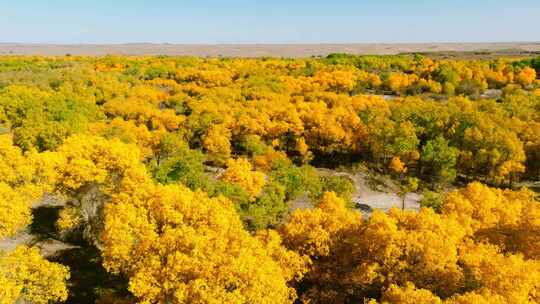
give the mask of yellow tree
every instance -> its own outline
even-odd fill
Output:
[[[31,223],[32,219],[31,210],[32,204],[41,197],[44,191],[53,189],[47,182],[53,183],[55,179],[54,165],[57,159],[49,153],[42,153],[30,152],[23,156],[21,149],[13,145],[11,135],[0,135],[0,239],[11,236]],[[64,301],[67,297],[67,291],[66,282],[69,277],[69,271],[66,267],[47,261],[40,256],[37,249],[21,246],[10,252],[0,252],[0,303],[10,304],[21,300],[39,304],[45,304],[54,301]]]
[[[114,196],[112,202],[105,207],[105,226],[102,234],[104,266],[110,271],[125,273],[130,278],[129,289],[143,303],[293,303],[296,292],[287,285],[289,281],[302,275],[302,260],[295,254],[279,247],[280,240],[272,235],[263,242],[251,236],[245,230],[231,202],[223,198],[209,198],[204,192],[194,192],[179,184],[163,186],[148,183],[140,185],[130,193],[120,193]]]
[[[237,159],[229,159],[227,162],[227,169],[223,173],[221,177],[222,180],[230,183],[238,185],[247,191],[249,195],[251,200],[253,200],[261,193],[262,189],[265,184],[265,177],[263,173],[256,171],[252,170],[252,165],[247,159],[243,158]]]
[[[522,85],[523,86],[527,86],[533,83],[536,79],[536,73],[535,69],[528,67],[524,67],[516,76],[516,82]]]
[[[54,170],[55,158],[48,153],[28,152],[25,156],[20,149],[12,144],[12,136],[8,134],[0,135],[0,238],[13,235],[19,230],[31,223],[32,218],[30,209],[32,204],[39,199],[45,190],[51,190],[51,185],[54,180]]]
[[[0,238],[13,235],[20,229],[26,227],[32,220],[30,209],[31,201],[25,194],[23,190],[29,186],[32,178],[32,171],[27,162],[20,149],[14,146],[10,135],[1,135],[0,138]]]
[[[401,161],[400,157],[396,156],[390,160],[389,166],[388,166],[391,171],[398,174],[405,173],[407,170],[407,168],[405,164]]]
[[[0,239],[4,237],[11,236],[21,229],[25,227],[31,223],[32,217],[30,207],[31,203],[22,195],[17,191],[13,189],[8,185],[4,183],[0,183]]]
[[[60,177],[56,183],[56,190],[68,198],[68,202],[65,208],[61,211],[57,226],[62,230],[68,230],[83,226],[85,238],[95,244],[99,244],[99,234],[102,228],[103,210],[102,206],[109,201],[112,194],[136,188],[139,183],[143,183],[149,179],[144,166],[140,161],[141,156],[137,147],[123,143],[118,140],[107,140],[101,137],[82,135],[70,137],[58,150],[57,155],[63,159],[56,167],[56,171]]]
[[[130,277],[130,291],[144,303],[195,302],[267,302],[288,303],[294,299],[295,293],[286,283],[300,275],[303,261],[294,253],[276,249],[276,241],[262,242],[251,236],[245,231],[231,203],[223,198],[210,199],[204,192],[193,192],[181,185],[162,186],[153,184],[147,176],[136,147],[113,140],[81,135],[67,140],[57,153],[65,159],[57,170],[62,177],[57,183],[59,191],[71,197],[70,204],[62,211],[59,226],[66,229],[82,226],[102,252],[106,268],[113,272],[122,272]],[[231,165],[230,175],[247,173],[250,177],[246,179],[232,179],[248,187],[254,196],[264,184],[263,173],[253,172],[247,160],[241,160]],[[291,269],[297,269],[292,275]]]
[[[382,303],[403,304],[442,304],[442,300],[436,296],[428,290],[424,289],[417,289],[412,283],[408,283],[403,287],[393,284],[391,284],[389,288],[384,292],[382,299]]]
[[[69,272],[67,267],[54,263],[49,262],[39,255],[39,251],[34,248],[28,248],[24,246],[20,246],[10,252],[4,252],[0,251],[0,304],[7,304],[18,303],[18,301],[27,301],[31,303],[42,304],[66,300],[68,295],[66,282],[69,278]]]
[[[513,191],[490,188],[479,183],[471,183],[465,188],[451,193],[447,196],[443,205],[443,213],[446,217],[458,220],[463,227],[478,240],[486,240],[497,245],[505,251],[512,253],[519,253],[529,258],[540,259],[540,206],[533,193],[528,190]]]
[[[349,303],[369,297],[388,303],[538,303],[539,288],[537,284],[540,262],[538,258],[538,203],[529,192],[492,189],[474,182],[464,189],[451,193],[445,201],[442,215],[435,214],[431,209],[423,209],[419,212],[404,212],[393,208],[388,214],[376,211],[365,221],[327,194],[316,209],[293,212],[288,223],[284,224],[279,230],[286,246],[308,257],[312,264],[300,285],[303,291],[300,297],[312,303]]]
[[[497,245],[467,242],[460,247],[461,255],[460,260],[464,268],[469,271],[470,276],[467,280],[469,284],[479,286],[473,292],[476,294],[488,294],[497,301],[504,303],[538,303],[540,300],[540,286],[538,286],[538,280],[540,280],[540,260],[527,260],[520,254],[515,255],[502,253]]]
[[[304,301],[316,303],[338,303],[350,296],[345,281],[349,277],[347,273],[351,270],[347,267],[343,267],[344,259],[351,259],[348,236],[361,225],[362,221],[360,213],[347,209],[344,201],[332,192],[326,192],[314,210],[298,210],[294,212],[288,222],[280,228],[284,243],[287,247],[309,258],[312,264],[302,283],[303,288],[308,288],[301,297]]]
[[[214,157],[217,162],[221,162],[229,157],[231,152],[231,145],[230,141],[231,137],[231,132],[225,124],[215,124],[210,126],[206,134],[203,138],[203,146],[209,154]]]

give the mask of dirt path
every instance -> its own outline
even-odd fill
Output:
[[[320,168],[317,170],[322,174],[347,177],[352,181],[355,187],[355,193],[353,193],[353,202],[371,207],[373,210],[377,209],[387,211],[393,207],[401,208],[401,199],[397,194],[398,186],[389,180],[385,180],[382,186],[383,190],[375,189],[369,185],[369,179],[367,174],[363,172],[353,173],[343,172]],[[405,209],[412,210],[420,210],[420,205],[421,195],[416,193],[411,193],[406,196],[405,203]]]

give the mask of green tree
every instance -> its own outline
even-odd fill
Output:
[[[405,204],[406,198],[408,194],[417,190],[419,185],[419,181],[417,178],[413,177],[408,177],[400,186],[400,190],[398,191],[398,195],[401,199],[402,206],[402,210],[405,210]]]
[[[434,139],[428,141],[422,150],[421,159],[423,175],[428,175],[434,184],[442,184],[452,182],[456,177],[456,166],[458,153],[457,149],[449,145],[448,141],[441,136],[439,136]]]
[[[160,163],[154,174],[157,181],[165,184],[175,182],[179,182],[184,184],[193,190],[202,189],[207,189],[210,180],[204,171],[204,163],[205,157],[203,153],[197,150],[192,150],[185,145]]]
[[[286,200],[292,200],[307,192],[316,197],[322,193],[322,188],[319,176],[315,169],[309,166],[298,167],[284,162],[277,163],[269,174],[269,179],[284,186],[285,192]]]
[[[441,213],[442,209],[443,199],[443,195],[440,193],[428,190],[424,190],[422,194],[422,198],[420,202],[420,206],[423,208],[432,208],[437,213]]]

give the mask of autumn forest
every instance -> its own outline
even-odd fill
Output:
[[[165,304],[182,303],[337,303],[394,304],[540,303],[540,57],[460,57],[413,54],[374,56],[334,54],[304,59],[148,56],[0,56],[0,304],[27,303]],[[367,194],[377,192],[377,205]]]

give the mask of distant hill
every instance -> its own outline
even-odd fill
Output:
[[[37,44],[15,43],[0,43],[0,55],[95,55],[119,54],[126,55],[185,55],[190,56],[263,57],[267,56],[276,57],[297,57],[324,56],[331,53],[369,54],[429,53],[470,53],[480,55],[487,55],[494,53],[517,56],[540,54],[540,42],[515,42],[513,43],[419,43],[385,44],[381,43],[371,44],[218,44],[214,45],[133,43],[123,44]]]

